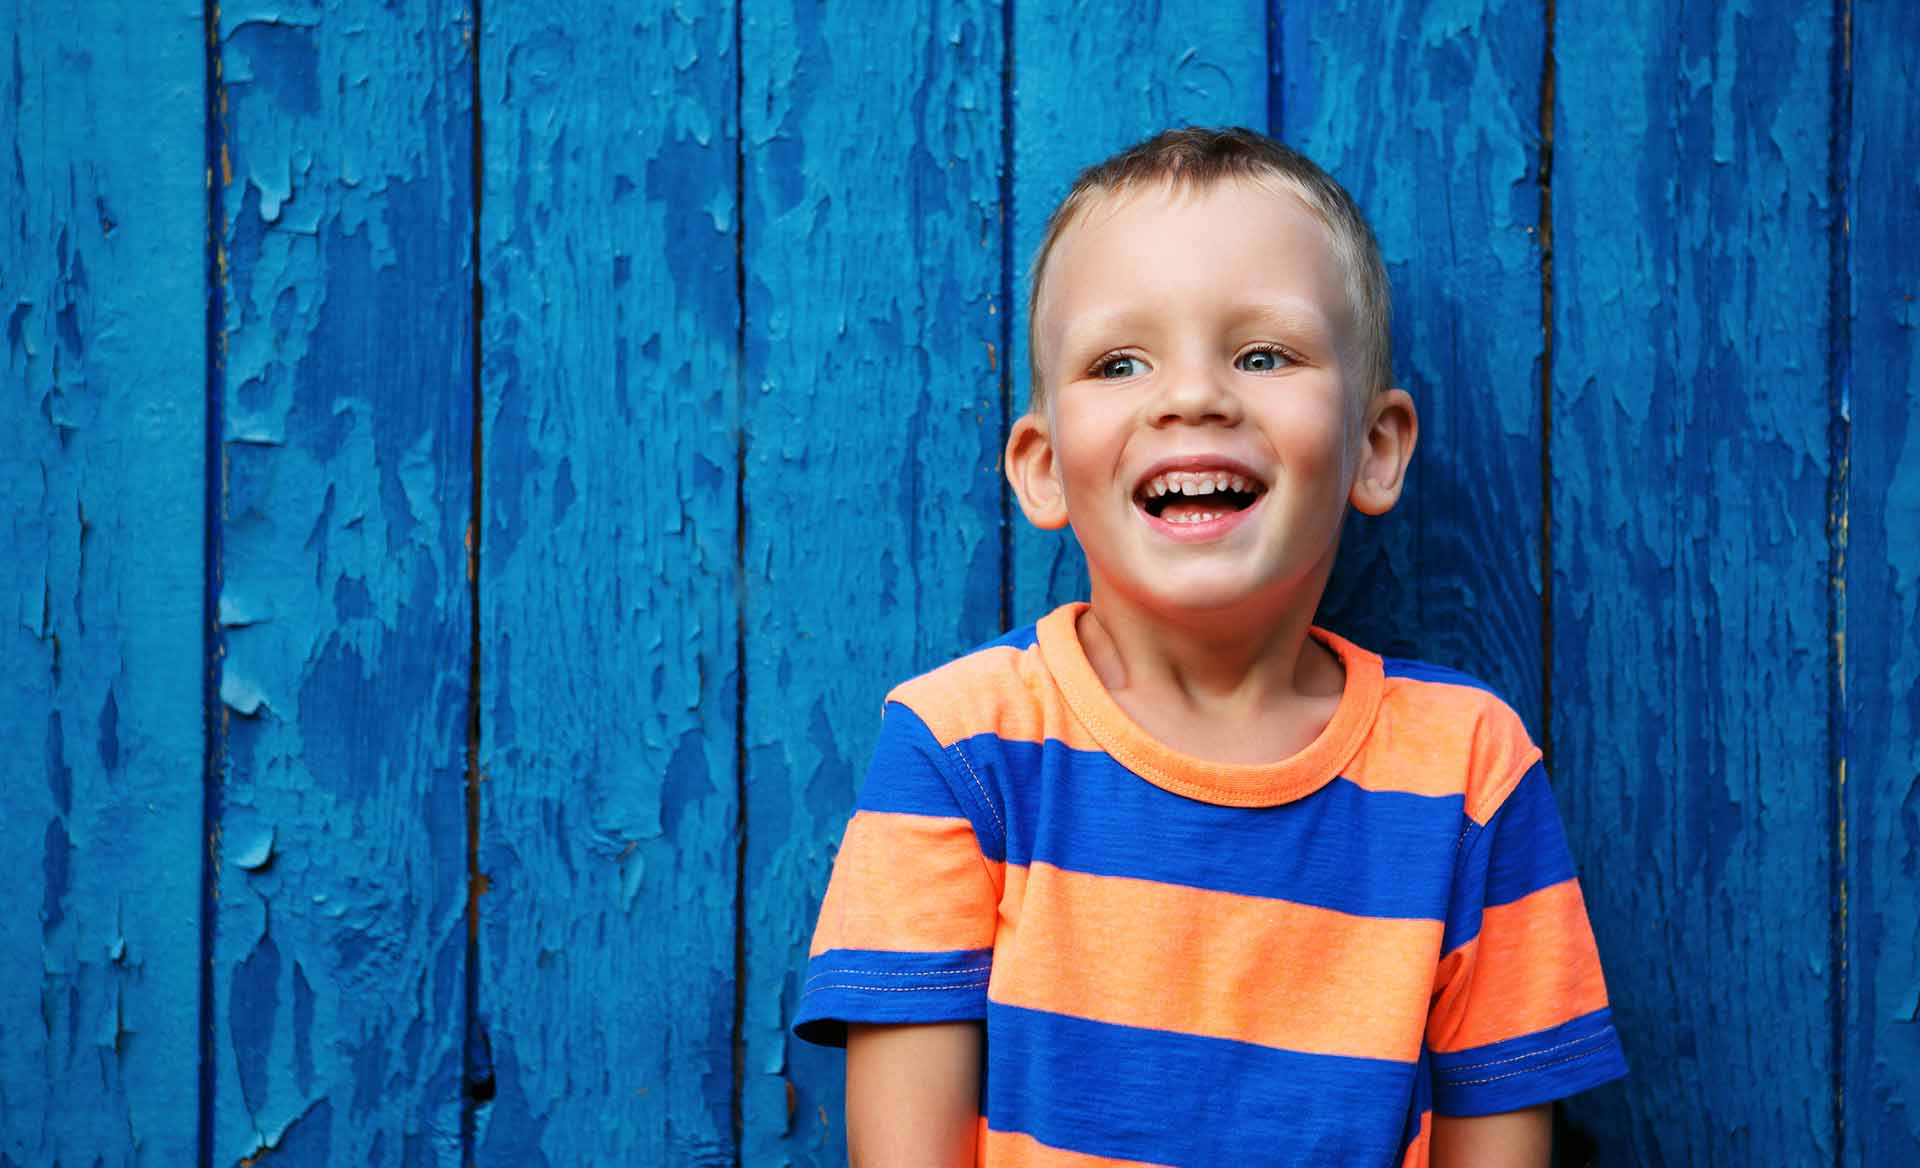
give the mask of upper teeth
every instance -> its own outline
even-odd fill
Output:
[[[1155,497],[1171,493],[1189,496],[1203,495],[1230,490],[1245,494],[1250,488],[1249,480],[1242,476],[1221,471],[1203,471],[1199,472],[1169,472],[1155,476],[1149,481],[1147,489],[1150,496]]]

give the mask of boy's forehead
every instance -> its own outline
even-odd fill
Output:
[[[1096,192],[1062,229],[1040,275],[1034,307],[1040,334],[1053,342],[1107,320],[1122,325],[1132,313],[1115,307],[1130,289],[1152,294],[1169,275],[1163,268],[1148,270],[1142,266],[1158,258],[1178,265],[1193,233],[1246,242],[1244,261],[1254,265],[1262,237],[1272,242],[1278,229],[1295,248],[1292,255],[1331,280],[1314,280],[1324,295],[1312,297],[1327,327],[1347,326],[1350,312],[1330,229],[1297,193],[1278,182],[1230,177],[1202,186],[1166,180],[1126,190]],[[1289,311],[1296,312],[1301,306],[1296,296]],[[1236,204],[1223,212],[1222,199]]]

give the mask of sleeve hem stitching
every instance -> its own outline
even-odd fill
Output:
[[[1599,1030],[1546,1047],[1494,1060],[1447,1067],[1439,1071],[1444,1075],[1449,1075],[1503,1065],[1534,1058],[1603,1039],[1607,1036],[1608,1030]]]
[[[1459,1080],[1443,1077],[1442,1087],[1449,1089],[1478,1086],[1529,1075],[1595,1058],[1604,1053],[1606,1047],[1596,1047],[1588,1050],[1579,1051],[1556,1060],[1495,1075]]]
[[[826,990],[849,990],[865,992],[923,993],[984,987],[989,984],[985,979],[951,985],[937,986],[871,986],[848,984],[832,984],[811,986],[804,992],[808,994]]]

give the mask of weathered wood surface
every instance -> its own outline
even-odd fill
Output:
[[[1845,962],[1843,1037],[1845,1156],[1849,1163],[1871,1163],[1920,1147],[1920,418],[1920,269],[1913,250],[1920,235],[1920,129],[1913,45],[1920,42],[1920,6],[1880,0],[1852,4],[1850,109],[1845,166],[1845,267],[1833,312],[1846,314],[1837,405],[1851,460],[1835,526],[1843,556],[1837,585],[1845,618],[1837,648],[1845,662],[1844,792]]]
[[[1559,786],[1633,1077],[1576,1099],[1571,1111],[1602,1138],[1605,1164],[1830,1162],[1836,1157],[1832,909],[1829,612],[1826,532],[1829,471],[1830,74],[1836,30],[1830,4],[1771,5],[1764,20],[1735,4],[1715,10],[1644,3],[1606,9],[1560,4],[1554,31],[1552,510],[1552,678]]]
[[[737,838],[735,573],[738,399],[734,14],[722,5],[697,14],[588,2],[485,10],[480,67],[485,183],[481,205],[484,421],[480,532],[480,918],[474,1060],[480,1084],[475,1162],[501,1168],[592,1163],[735,1164],[733,1121]]]
[[[1017,0],[1012,5],[1012,47],[1009,79],[1012,96],[1011,250],[1010,254],[1012,410],[1026,410],[1029,361],[1025,314],[1030,295],[1029,268],[1051,214],[1081,169],[1164,128],[1185,124],[1265,127],[1268,108],[1268,7],[1256,0],[1185,4],[1144,4],[1118,0]],[[1062,602],[1085,598],[1088,585],[1083,557],[1068,533],[1036,531],[1011,507],[1009,624],[1028,624]]]
[[[1070,542],[1026,529],[996,469],[1009,412],[1026,406],[1025,272],[1049,211],[1080,167],[1171,123],[1268,125],[1349,183],[1377,226],[1396,284],[1398,369],[1422,405],[1423,443],[1401,511],[1353,529],[1324,617],[1368,644],[1460,665],[1493,681],[1548,740],[1634,1076],[1570,1104],[1606,1163],[1898,1163],[1920,1142],[1920,912],[1914,895],[1920,686],[1920,442],[1912,238],[1920,228],[1912,6],[1893,3],[1610,7],[1403,0],[1383,6],[968,0],[897,18],[799,0],[688,7],[263,4],[51,7],[18,0],[0,12],[1,304],[7,316],[0,648],[0,857],[23,875],[23,906],[0,926],[0,1163],[840,1164],[841,1058],[788,1037],[811,920],[890,685],[1085,590]]]
[[[211,1159],[222,1165],[265,1154],[289,1164],[459,1163],[467,829],[463,792],[470,619],[462,540],[471,494],[471,164],[469,15],[456,5],[291,5],[231,1],[218,9],[219,305],[218,420],[222,468],[215,582],[221,631],[216,909],[211,947]]]
[[[844,1164],[839,1055],[801,1044],[789,1035],[819,895],[877,730],[887,687],[997,634],[1003,574],[997,458],[1004,427],[1001,387],[1002,10],[973,0],[879,19],[861,7],[749,0],[743,11],[744,274],[746,298],[744,438],[745,801],[742,1163]]]
[[[0,918],[0,1164],[171,1165],[190,1162],[196,1150],[200,920],[205,377],[203,44],[199,5],[161,4],[144,13],[139,39],[120,34],[121,13],[23,0],[0,15],[0,313],[5,320],[5,382],[0,398],[0,793],[0,865],[9,874],[11,902]]]
[[[1385,6],[1355,3],[1284,6],[1276,21],[1275,132],[1331,172],[1354,194],[1376,232],[1393,284],[1397,381],[1415,397],[1421,432],[1404,499],[1386,518],[1351,520],[1320,620],[1377,651],[1420,657],[1481,676],[1518,708],[1538,737],[1543,725],[1541,580],[1542,300],[1540,98],[1545,21],[1534,3],[1420,0]]]

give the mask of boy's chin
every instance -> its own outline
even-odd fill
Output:
[[[1299,587],[1289,587],[1285,580],[1242,578],[1216,573],[1170,573],[1159,578],[1137,579],[1121,589],[1143,616],[1177,626],[1249,625],[1268,622],[1283,616],[1296,601],[1311,612],[1319,597],[1298,598]]]

